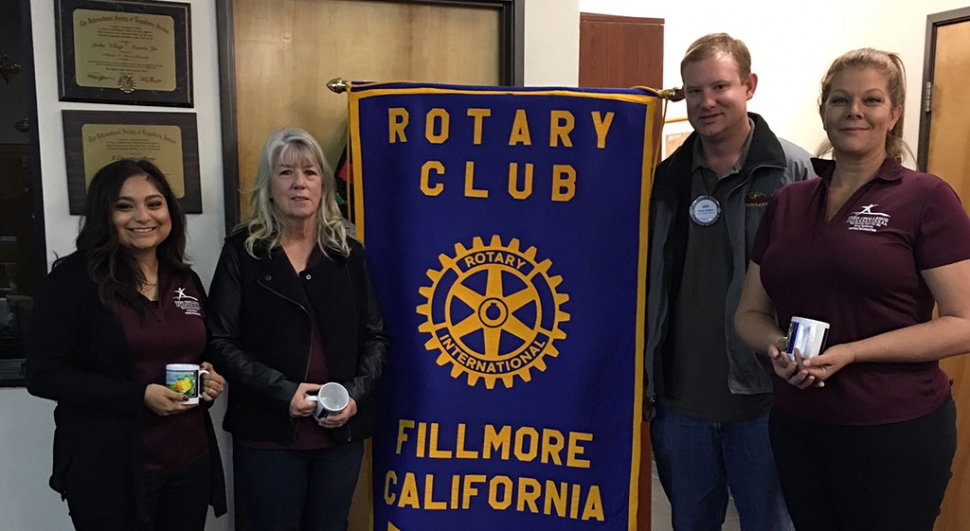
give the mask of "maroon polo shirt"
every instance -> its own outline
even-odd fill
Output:
[[[776,309],[779,327],[786,331],[792,315],[830,322],[828,346],[855,341],[931,320],[935,301],[920,272],[970,258],[970,221],[952,187],[935,176],[905,169],[895,159],[887,159],[873,179],[853,194],[829,222],[825,220],[828,188],[835,165],[832,161],[814,160],[820,178],[787,185],[772,197],[765,212],[750,258],[761,266],[761,280]],[[857,363],[845,367],[826,381],[825,387],[800,390],[775,376],[775,405],[790,415],[809,421],[847,425],[876,425],[910,420],[934,411],[950,393],[949,380],[936,361],[912,363]]]
[[[132,358],[134,380],[140,383],[165,385],[165,365],[173,363],[185,363],[200,364],[207,340],[202,304],[203,300],[190,273],[169,272],[159,267],[159,298],[157,302],[145,300],[145,316],[141,316],[131,307],[120,303],[115,306],[124,331]],[[144,470],[149,473],[162,473],[176,470],[193,463],[207,454],[208,446],[204,425],[203,411],[200,406],[183,413],[167,416],[159,416],[145,408],[142,435],[144,454]]]

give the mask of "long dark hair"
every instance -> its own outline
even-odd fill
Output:
[[[86,258],[88,274],[97,285],[100,299],[107,308],[111,309],[115,301],[119,300],[141,310],[140,288],[145,280],[144,274],[135,259],[119,241],[117,231],[113,221],[113,212],[122,187],[129,177],[144,175],[155,186],[165,199],[171,220],[171,231],[168,237],[157,246],[156,252],[160,265],[180,272],[190,269],[185,262],[186,220],[178,201],[163,173],[151,161],[124,159],[107,164],[96,173],[88,188],[83,221],[76,242],[77,252]]]

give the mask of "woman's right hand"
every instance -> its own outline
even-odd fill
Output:
[[[306,399],[309,393],[318,391],[322,385],[304,382],[298,385],[298,387],[290,402],[289,411],[290,416],[295,418],[302,417],[308,417],[312,415],[316,409],[316,402],[311,402]]]
[[[159,384],[150,384],[145,388],[144,401],[145,405],[155,414],[161,416],[166,416],[183,412],[191,409],[195,405],[188,405],[184,402],[189,398],[184,395]]]
[[[772,365],[776,375],[785,380],[790,384],[795,386],[801,389],[805,389],[813,386],[820,387],[824,385],[824,381],[816,383],[816,378],[810,375],[800,362],[801,358],[800,352],[796,349],[794,360],[792,360],[788,353],[781,350],[775,344],[769,346],[768,353],[771,359]]]

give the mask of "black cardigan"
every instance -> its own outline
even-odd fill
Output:
[[[289,404],[299,384],[305,381],[311,342],[311,318],[308,308],[313,305],[330,380],[343,384],[357,403],[358,413],[343,426],[330,432],[336,443],[358,441],[371,436],[374,426],[373,397],[386,363],[389,342],[383,328],[382,314],[372,291],[363,246],[349,238],[351,253],[347,258],[332,250],[316,266],[305,271],[303,278],[298,278],[282,248],[257,248],[257,259],[247,253],[244,247],[246,233],[241,231],[227,237],[213,280],[207,313],[214,358],[229,382],[229,407],[224,422],[225,429],[241,439],[285,443],[294,441],[297,423],[289,415]]]
[[[85,512],[83,518],[97,518],[117,514],[121,503],[128,503],[139,520],[145,517],[141,422],[146,410],[144,404],[145,385],[132,379],[133,365],[121,321],[101,303],[96,285],[88,275],[85,256],[75,253],[59,263],[48,276],[35,300],[28,331],[26,373],[27,390],[33,395],[58,401],[54,412],[55,426],[51,488],[72,501],[73,509]],[[226,512],[225,484],[219,451],[208,410],[204,414],[211,466],[210,502],[218,516]],[[192,273],[200,294],[204,293],[198,277]]]

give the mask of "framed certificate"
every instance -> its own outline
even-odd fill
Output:
[[[193,102],[191,55],[190,5],[185,3],[113,0],[55,0],[55,18],[57,29],[57,50],[60,101],[69,101],[191,107]]]
[[[63,120],[67,168],[69,205],[71,214],[83,214],[87,185],[99,169],[111,162],[124,158],[147,159],[154,163],[165,175],[186,214],[202,213],[196,115],[192,113],[154,112],[116,112],[63,110]]]

